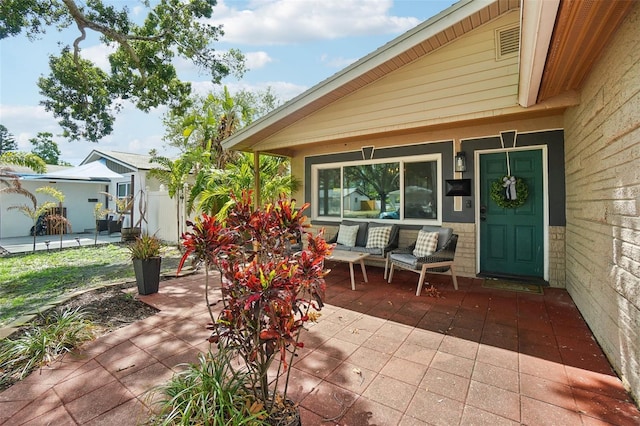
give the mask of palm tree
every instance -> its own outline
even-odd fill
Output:
[[[63,240],[64,228],[70,225],[69,221],[63,214],[63,203],[65,199],[65,195],[57,189],[52,187],[47,186],[40,188],[36,189],[37,192],[41,192],[49,195],[54,198],[58,201],[58,206],[59,212],[54,214],[48,214],[47,218],[60,233],[60,251],[63,247]]]
[[[251,190],[254,186],[255,179],[253,154],[247,153],[240,153],[237,161],[233,163],[228,163],[224,170],[213,168],[199,174],[192,189],[189,203],[190,207],[197,206],[198,210],[212,214],[217,214],[221,219],[225,216],[227,211],[232,205],[230,194],[241,194],[243,190]],[[299,181],[292,177],[289,170],[289,160],[283,157],[261,155],[259,163],[259,172],[261,177],[260,198],[265,203],[277,201],[281,195],[290,196],[299,186]]]
[[[36,228],[38,219],[42,216],[50,216],[56,221],[67,222],[66,218],[63,218],[62,215],[47,215],[49,210],[56,207],[56,203],[52,201],[47,201],[40,205],[39,206],[35,194],[23,188],[17,178],[11,179],[7,187],[0,189],[0,193],[10,193],[24,196],[31,202],[26,204],[10,206],[6,209],[11,210],[18,210],[27,216],[32,219],[33,225],[33,253],[36,249]],[[62,194],[57,189],[50,187],[42,187],[35,190],[39,192],[51,194],[57,193]]]

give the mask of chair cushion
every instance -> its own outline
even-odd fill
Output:
[[[350,226],[357,226],[359,227],[357,235],[355,244],[356,246],[365,247],[367,240],[367,233],[369,222],[352,221],[348,220],[344,220],[340,223],[343,225]]]
[[[439,232],[438,241],[438,245],[437,243],[436,251],[441,249],[447,242],[450,238],[453,233],[453,229],[449,227],[443,227],[430,225],[426,225],[422,227],[422,231],[433,232]]]
[[[366,248],[383,248],[387,246],[389,241],[389,238],[391,234],[392,226],[385,226],[383,227],[370,227],[368,233]]]
[[[428,256],[434,253],[437,249],[439,233],[437,232],[431,232],[420,230],[418,234],[415,247],[413,251],[413,255],[417,257],[421,257]]]
[[[350,226],[341,224],[339,228],[337,240],[337,244],[341,244],[345,246],[352,247],[356,244],[356,240],[359,227],[358,225]]]
[[[417,258],[411,254],[407,253],[391,253],[389,256],[391,261],[404,267],[408,269],[416,269],[417,265]]]

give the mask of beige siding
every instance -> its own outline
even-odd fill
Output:
[[[568,110],[565,116],[567,211],[566,244],[566,276],[567,288],[613,365],[636,398],[640,399],[640,166],[640,31],[640,3],[637,3],[585,83],[581,96],[584,103]]]
[[[259,150],[283,146],[292,142],[301,143],[374,133],[402,128],[408,129],[445,122],[490,115],[494,111],[517,106],[518,64],[516,56],[498,61],[495,57],[495,29],[518,23],[518,12],[508,14],[461,38],[443,48],[396,71],[357,92],[302,120],[261,143]]]

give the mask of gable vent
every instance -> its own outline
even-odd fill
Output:
[[[509,28],[504,28],[496,30],[496,60],[498,60],[513,56],[519,52],[519,26]]]

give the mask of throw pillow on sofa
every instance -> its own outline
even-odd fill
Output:
[[[355,246],[356,240],[357,235],[359,227],[358,225],[350,226],[341,224],[339,228],[337,239],[336,243],[349,247]]]
[[[421,257],[428,256],[434,253],[436,250],[438,242],[438,232],[431,232],[420,230],[417,239],[415,247],[412,254],[416,257]]]
[[[369,227],[368,237],[366,245],[366,248],[383,248],[388,245],[391,232],[392,228],[391,226],[387,226],[383,227]]]

